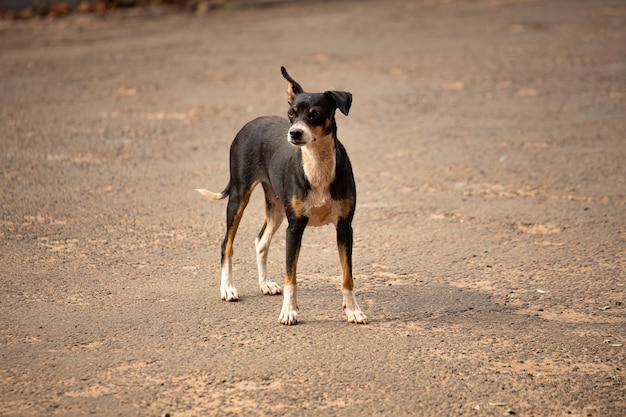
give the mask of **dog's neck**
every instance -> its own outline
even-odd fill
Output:
[[[302,152],[303,166],[305,175],[311,186],[311,191],[315,197],[316,202],[315,206],[325,203],[329,192],[330,185],[335,178],[336,159],[335,146],[335,141],[332,135],[328,135],[301,148]]]

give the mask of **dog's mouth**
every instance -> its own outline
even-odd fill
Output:
[[[316,141],[316,138],[312,138],[312,140],[307,141],[300,139],[294,139],[290,137],[288,137],[288,142],[292,145],[297,147],[301,147]]]

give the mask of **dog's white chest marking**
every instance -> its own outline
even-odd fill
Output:
[[[326,137],[316,142],[312,143],[302,148],[302,156],[304,173],[312,187],[312,192],[316,194],[315,198],[320,199],[322,203],[327,196],[330,185],[335,177],[336,157],[334,144],[332,138]]]
[[[309,218],[308,226],[321,226],[329,224],[337,224],[338,220],[346,215],[350,208],[351,202],[333,200],[330,195],[330,186],[335,177],[336,158],[334,144],[330,138],[325,138],[319,142],[328,141],[330,143],[315,143],[302,148],[303,166],[306,177],[311,185],[311,189],[304,200],[294,197],[292,205],[299,216],[305,216]]]

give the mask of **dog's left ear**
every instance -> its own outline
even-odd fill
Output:
[[[291,105],[297,95],[302,93],[303,89],[288,73],[285,68],[286,67],[281,67],[281,72],[283,76],[288,82],[287,97],[288,95],[288,103]]]
[[[333,101],[334,101],[337,107],[343,114],[347,116],[349,112],[351,106],[352,100],[352,94],[348,92],[338,91],[327,91],[323,94]]]

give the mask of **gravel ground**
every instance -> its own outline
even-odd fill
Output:
[[[626,305],[626,4],[621,0],[388,1],[283,3],[260,8],[231,8],[196,16],[161,8],[124,10],[103,15],[75,14],[61,20],[0,21],[0,416],[163,416],[291,415],[626,416]],[[194,188],[222,189],[228,179],[228,148],[237,130],[254,116],[287,113],[281,64],[309,91],[340,89],[354,93],[350,117],[338,116],[339,136],[352,158],[359,196],[354,226],[357,297],[370,322],[366,325],[347,324],[341,310],[340,273],[332,226],[306,230],[299,266],[300,325],[288,327],[277,324],[282,298],[258,293],[253,241],[264,219],[261,190],[254,193],[236,240],[234,273],[241,300],[232,304],[219,298],[219,246],[224,231],[225,203],[205,201]],[[268,267],[279,281],[284,273],[284,225],[274,239]]]

